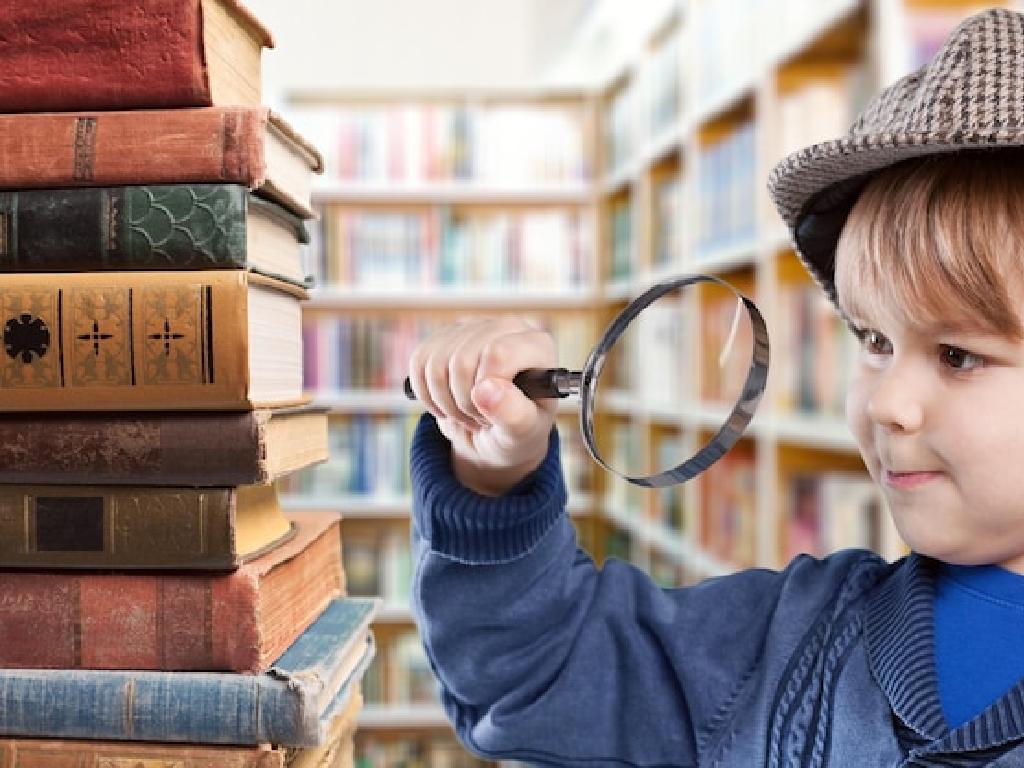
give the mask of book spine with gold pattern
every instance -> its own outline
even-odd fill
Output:
[[[0,283],[0,330],[4,342],[0,359],[0,411],[55,410],[121,410],[246,409],[250,406],[248,352],[248,286],[253,277],[248,271],[205,271],[169,272],[107,272],[7,275]]]

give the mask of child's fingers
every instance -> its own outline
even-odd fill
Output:
[[[427,379],[427,371],[430,360],[451,345],[453,337],[462,332],[464,326],[462,322],[440,328],[420,343],[414,350],[410,358],[408,375],[414,394],[423,407],[439,421],[448,417],[442,403],[437,400],[433,394]]]
[[[437,419],[441,418],[441,411],[431,397],[426,381],[425,371],[426,359],[429,354],[429,348],[421,344],[415,349],[410,358],[408,373],[410,384],[418,402]]]
[[[449,364],[449,384],[454,399],[462,414],[482,428],[490,426],[489,420],[481,412],[473,400],[471,393],[474,386],[479,379],[478,373],[482,350],[494,341],[510,334],[516,334],[524,327],[522,321],[515,318],[504,318],[470,328],[460,337],[456,339],[457,346],[452,352]]]
[[[534,368],[546,369],[558,366],[557,353],[553,337],[547,332],[523,324],[517,331],[493,338],[486,343],[480,351],[480,359],[476,377],[476,383],[488,378],[498,378],[512,381],[517,373],[523,370]]]

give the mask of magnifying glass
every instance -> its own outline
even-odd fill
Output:
[[[563,368],[523,370],[512,381],[530,399],[580,397],[580,431],[589,453],[600,466],[634,485],[655,488],[684,483],[710,467],[737,443],[751,420],[764,393],[769,361],[769,341],[764,319],[755,304],[726,281],[710,275],[691,275],[664,279],[630,302],[608,325],[579,372]],[[698,356],[700,390],[691,396],[700,403],[716,402],[727,407],[720,428],[702,445],[676,465],[639,473],[628,455],[613,466],[598,451],[594,426],[597,415],[621,419],[629,413],[628,393],[656,401],[664,397],[681,406],[688,356],[687,343],[698,338],[702,343]],[[692,292],[697,292],[701,329],[686,321]],[[415,399],[409,378],[404,381],[405,396]]]

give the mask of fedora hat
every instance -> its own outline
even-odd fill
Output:
[[[957,26],[930,62],[887,87],[867,105],[844,137],[812,145],[785,157],[769,173],[768,188],[772,201],[791,232],[799,258],[829,298],[838,307],[833,279],[836,245],[848,215],[862,188],[874,173],[906,159],[941,153],[1024,146],[1024,14],[996,7],[971,16]]]

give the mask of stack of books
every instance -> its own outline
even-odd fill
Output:
[[[130,4],[79,0],[49,0],[6,7],[0,14],[0,371],[0,766],[185,767],[349,766],[362,674],[374,656],[371,622],[378,602],[346,598],[338,518],[327,514],[284,514],[273,482],[328,457],[326,413],[309,405],[302,388],[301,302],[307,289],[301,262],[312,175],[322,167],[318,152],[261,104],[260,56],[271,35],[237,0],[141,0]]]

